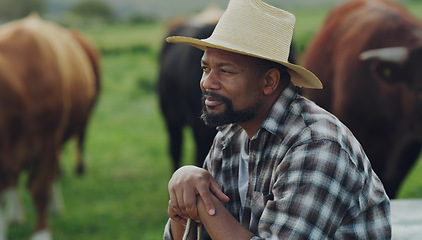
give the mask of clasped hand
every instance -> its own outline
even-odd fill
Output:
[[[188,218],[190,218],[195,221],[200,222],[200,219],[198,215],[197,202],[197,197],[203,200],[203,202],[209,215],[215,215],[215,207],[213,203],[212,196],[213,195],[223,202],[228,202],[229,200],[228,196],[223,193],[220,187],[212,175],[205,169],[193,166],[184,166],[175,171],[169,182],[168,187],[170,198],[168,209],[168,213],[170,218],[185,225]]]

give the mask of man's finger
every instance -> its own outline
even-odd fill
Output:
[[[173,207],[170,205],[173,205],[169,202],[168,210],[168,214],[171,219],[181,223],[181,224],[185,226],[187,221],[187,220],[181,217],[176,213],[174,211]]]
[[[171,207],[173,209],[177,209],[179,208],[178,203],[177,197],[175,192],[173,191],[169,191],[170,197],[169,203],[169,207]]]
[[[187,201],[184,198],[184,193],[183,193],[184,191],[180,192],[175,193],[177,194],[177,199],[178,209],[180,212],[180,216],[185,217],[189,216],[188,215],[186,209],[185,201]]]
[[[194,220],[198,220],[199,219],[197,207],[197,203],[196,196],[197,196],[196,192],[192,191],[186,190],[183,195],[184,199],[185,199],[184,202],[187,214],[190,218]]]
[[[182,217],[188,217],[186,210],[184,197],[183,192],[179,191],[175,191],[176,198],[176,202],[173,202],[176,213]]]
[[[225,194],[222,191],[220,187],[217,182],[213,181],[211,184],[210,189],[213,194],[221,201],[226,203],[229,202],[230,198]]]
[[[175,197],[171,197],[170,201],[169,202],[169,208],[171,207],[173,211],[174,212],[178,215],[182,216],[183,214],[180,209],[179,205],[178,204],[177,198],[175,193],[169,195],[173,196],[172,195]]]
[[[201,191],[199,191],[199,194],[206,207],[208,214],[212,216],[213,215],[215,214],[215,207],[212,200],[211,195],[210,189],[205,189]]]

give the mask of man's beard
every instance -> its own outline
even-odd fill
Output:
[[[250,120],[254,117],[256,112],[261,106],[260,102],[257,102],[255,105],[239,111],[234,111],[232,101],[228,98],[224,96],[211,92],[207,91],[203,92],[202,103],[203,108],[202,109],[202,113],[201,117],[205,124],[212,127],[221,126],[228,124],[235,123],[239,123],[246,122]],[[210,114],[207,110],[205,103],[206,95],[210,96],[224,103],[226,108],[222,113],[216,114]]]

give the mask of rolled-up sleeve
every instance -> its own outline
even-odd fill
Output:
[[[171,219],[169,219],[166,224],[164,230],[163,240],[173,240],[172,234],[171,233],[171,229],[170,225]]]

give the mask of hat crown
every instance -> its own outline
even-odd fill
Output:
[[[225,12],[216,26],[215,30],[208,40],[213,43],[220,44],[235,44],[243,51],[259,57],[270,59],[277,59],[278,61],[287,62],[291,44],[295,22],[295,18],[293,14],[278,8],[272,6],[258,0],[231,0]]]

